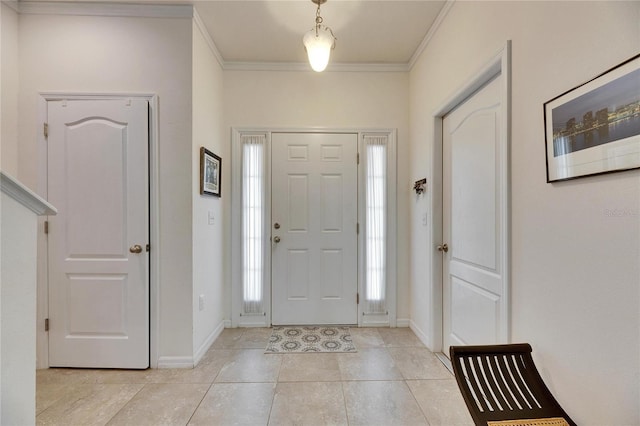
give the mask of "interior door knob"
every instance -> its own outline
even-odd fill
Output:
[[[142,246],[137,244],[133,246],[128,250],[132,253],[141,253],[142,251]]]
[[[281,240],[279,236],[275,236],[273,240],[275,243],[279,243]]]
[[[444,245],[439,245],[437,246],[437,250],[443,252],[447,253],[449,248],[447,244],[442,244]]]

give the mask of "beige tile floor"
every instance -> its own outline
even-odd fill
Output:
[[[195,369],[130,371],[120,370],[52,369],[37,371],[36,420],[39,425],[309,425],[473,425],[451,374],[408,328],[386,329],[352,328],[351,333],[358,353],[289,354],[263,354],[271,330],[264,329],[225,329]]]

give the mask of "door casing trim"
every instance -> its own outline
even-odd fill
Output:
[[[149,356],[150,368],[158,368],[160,326],[159,313],[159,290],[160,286],[159,275],[160,253],[159,208],[159,148],[158,144],[159,120],[158,95],[151,93],[89,93],[67,92],[40,92],[38,102],[38,123],[46,123],[48,115],[47,106],[48,101],[63,100],[117,100],[136,99],[148,101],[149,105],[149,241],[151,249],[149,253],[149,311],[150,315],[149,322]],[[47,333],[41,332],[44,319],[48,317],[48,264],[47,241],[45,233],[38,231],[38,259],[37,298],[37,323],[38,329],[36,345],[37,363],[36,368],[49,368],[48,349],[49,341]],[[47,144],[43,132],[37,132],[38,169],[39,171],[37,193],[47,199],[47,182],[48,178],[47,159],[48,155]],[[39,218],[39,230],[44,229],[40,224],[47,218]]]
[[[504,46],[492,58],[455,92],[449,96],[443,104],[432,113],[433,137],[431,173],[432,190],[430,204],[432,212],[430,226],[432,231],[429,241],[431,272],[429,291],[431,322],[425,344],[432,352],[441,353],[443,348],[443,277],[442,254],[436,250],[436,246],[442,243],[443,235],[442,227],[443,223],[443,149],[442,145],[443,129],[443,119],[451,111],[497,75],[501,73],[504,77],[501,90],[503,97],[502,101],[504,106],[502,120],[503,126],[500,130],[503,136],[498,161],[503,165],[501,179],[503,183],[500,191],[505,198],[501,214],[504,219],[500,243],[503,248],[501,261],[504,266],[504,282],[500,310],[503,315],[497,337],[504,342],[511,342],[511,305],[510,301],[511,275],[511,247],[510,164],[511,124],[511,40],[507,40]]]

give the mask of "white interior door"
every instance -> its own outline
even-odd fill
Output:
[[[149,366],[149,256],[146,248],[149,241],[148,150],[148,104],[142,100],[72,100],[48,102],[48,198],[58,209],[58,215],[49,218],[48,248],[49,252],[49,366],[70,367],[125,368],[145,368]]]
[[[443,351],[448,357],[450,345],[481,344],[494,344],[503,339],[506,322],[506,303],[504,299],[506,274],[504,236],[506,225],[504,216],[507,185],[502,176],[506,164],[503,109],[502,76],[498,76],[461,104],[443,119],[443,235],[448,251],[444,250],[443,279]]]
[[[272,138],[272,222],[271,226],[272,246],[272,323],[277,325],[290,324],[357,324],[357,134],[311,134],[273,133]]]

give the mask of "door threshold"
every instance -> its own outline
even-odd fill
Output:
[[[439,353],[435,353],[436,356],[442,363],[451,373],[452,374],[454,374],[451,362],[449,358],[443,353],[441,352],[437,352]]]

